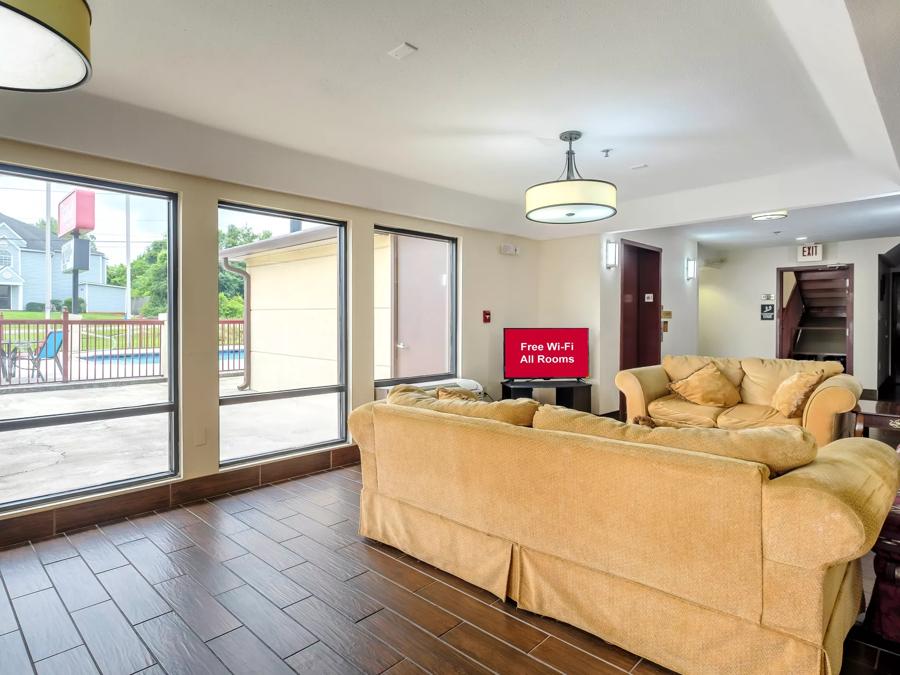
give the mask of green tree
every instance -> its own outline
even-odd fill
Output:
[[[50,222],[51,226],[51,233],[55,235],[58,233],[58,223],[57,219],[51,216]],[[41,229],[46,229],[46,219],[42,218],[33,224],[38,228]]]
[[[218,235],[219,250],[233,247],[271,238],[272,233],[266,230],[258,235],[248,226],[240,226],[230,223],[225,230],[220,229]],[[239,275],[225,269],[220,259],[218,277],[218,290],[228,298],[235,297],[243,297],[243,280]],[[234,266],[242,269],[246,268],[243,262],[231,262]]]
[[[132,297],[146,297],[148,301],[141,311],[143,316],[153,316],[168,311],[168,248],[167,241],[163,239],[152,242],[145,251],[132,262]]]
[[[107,275],[106,284],[123,287],[126,286],[126,271],[124,263],[119,264],[111,265],[107,265]]]
[[[219,317],[231,319],[243,317],[244,307],[244,302],[241,296],[228,297],[221,291],[218,295]]]

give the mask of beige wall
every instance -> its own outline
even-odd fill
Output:
[[[684,257],[697,258],[697,243],[674,231],[649,230],[623,235],[599,235],[541,242],[539,304],[540,324],[547,326],[588,326],[591,336],[591,376],[588,380],[593,383],[592,411],[602,413],[619,409],[618,392],[614,384],[614,378],[619,369],[620,319],[620,268],[606,269],[604,258],[604,243],[608,238],[618,241],[621,237],[662,248],[662,299],[664,308],[673,312],[668,333],[663,336],[662,354],[691,354],[697,352],[697,280],[686,282],[684,276]]]
[[[710,259],[726,259],[723,263],[701,269],[699,332],[700,353],[716,356],[751,356],[774,357],[776,352],[776,321],[760,321],[759,314],[762,293],[776,293],[776,268],[798,266],[795,245],[756,249],[736,249],[723,253],[704,249],[703,256]],[[878,256],[900,243],[900,236],[830,243],[824,244],[823,262],[814,264],[845,263],[854,265],[854,374],[862,381],[864,388],[877,388]]]
[[[374,301],[373,278],[375,224],[452,236],[459,239],[460,320],[459,324],[460,374],[481,381],[493,396],[498,397],[501,374],[501,328],[505,325],[534,325],[537,321],[537,274],[538,244],[532,240],[444,224],[203,178],[50,148],[0,139],[0,154],[7,163],[176,192],[179,197],[179,262],[180,377],[182,475],[188,479],[219,471],[217,326],[218,200],[223,200],[341,220],[348,222],[349,382],[351,409],[374,397]],[[500,256],[498,247],[506,241],[519,247],[520,256]],[[481,323],[481,309],[493,310],[493,323],[486,325]]]

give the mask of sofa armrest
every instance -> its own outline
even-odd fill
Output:
[[[862,393],[862,385],[855,377],[845,374],[841,374],[830,377],[820,384],[812,393],[804,409],[802,419],[802,425],[814,435],[820,448],[834,440],[835,416],[854,409]]]
[[[615,384],[626,398],[627,414],[627,421],[632,421],[636,416],[648,416],[647,406],[654,400],[668,394],[669,377],[661,365],[655,365],[620,371],[615,378]]]
[[[351,412],[348,418],[348,426],[353,439],[359,447],[361,468],[364,486],[373,490],[377,490],[377,475],[375,457],[374,406],[382,403],[370,402],[358,407]]]
[[[900,460],[892,448],[878,441],[861,438],[849,438],[835,441],[820,450],[816,461],[772,480],[765,485],[763,495],[763,551],[767,559],[799,567],[820,569],[861,557],[872,548],[895,499],[900,481]]]

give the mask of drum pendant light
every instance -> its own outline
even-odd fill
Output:
[[[603,220],[616,214],[617,187],[612,183],[600,180],[585,179],[580,175],[575,164],[572,143],[581,138],[582,132],[573,130],[560,133],[560,140],[569,144],[566,154],[565,178],[535,185],[527,189],[525,195],[525,215],[529,220],[553,224],[582,223]]]
[[[0,0],[0,89],[24,91],[58,91],[76,87],[87,81],[91,74],[90,53],[90,36],[91,12],[85,0]]]

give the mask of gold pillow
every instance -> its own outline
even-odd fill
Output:
[[[721,407],[732,407],[741,402],[740,394],[738,390],[712,362],[685,378],[669,384],[669,390],[687,400],[698,405]]]
[[[734,430],[706,428],[678,428],[661,426],[653,428],[636,424],[628,424],[612,419],[556,406],[541,405],[533,419],[533,427],[537,429],[561,431],[605,438],[612,440],[646,444],[716,455],[765,464],[773,475],[780,474],[810,463],[817,457],[816,439],[808,432],[799,426],[781,426]]]
[[[478,398],[475,393],[468,389],[461,387],[439,387],[436,392],[438,400],[449,399],[458,399],[477,400]]]
[[[800,417],[811,394],[824,377],[824,370],[810,372],[798,372],[785,379],[777,388],[772,399],[771,406],[787,418],[793,418]]]
[[[420,388],[410,385],[397,385],[387,395],[387,403],[391,404],[425,409],[468,417],[494,420],[520,426],[530,427],[535,413],[540,403],[531,399],[512,399],[489,402],[459,398],[449,398],[439,399]]]

